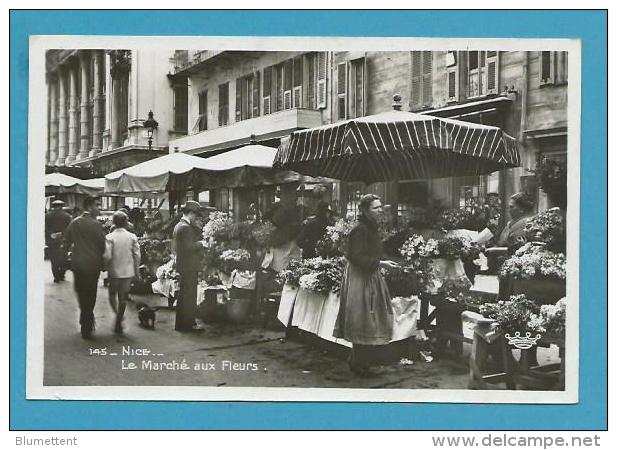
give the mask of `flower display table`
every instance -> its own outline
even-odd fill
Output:
[[[340,295],[331,292],[326,295],[312,292],[302,288],[296,288],[286,284],[283,289],[279,308],[277,316],[278,320],[286,326],[292,326],[313,334],[325,340],[351,348],[351,343],[343,339],[334,337],[333,333],[340,305]],[[392,298],[393,312],[393,335],[392,342],[403,340],[415,335],[418,331],[418,320],[420,313],[420,299],[415,296],[410,297],[396,297]]]
[[[536,346],[549,348],[553,345],[558,347],[560,361],[543,364],[537,364],[533,355],[536,345],[526,349],[517,349],[511,345],[500,330],[493,327],[493,321],[480,316],[476,318],[470,363],[470,374],[469,389],[494,389],[490,386],[504,383],[506,388],[511,390],[519,388],[541,390],[565,390],[565,343],[563,339],[547,335],[538,340]],[[489,355],[493,360],[491,365],[489,361]],[[520,353],[517,360],[515,353]]]

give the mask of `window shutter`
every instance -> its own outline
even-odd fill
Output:
[[[253,106],[252,117],[258,117],[260,114],[260,72],[256,72],[254,75],[253,88],[253,92],[252,94],[253,98]]]
[[[447,68],[447,77],[446,81],[447,89],[447,99],[449,102],[458,101],[459,99],[459,75],[460,55],[451,52],[455,57],[455,64],[453,64]]]
[[[276,67],[276,98],[275,111],[279,111],[283,110],[283,97],[284,93],[283,76],[283,72],[284,72],[282,63]]]
[[[263,69],[263,106],[262,110],[264,115],[267,115],[271,113],[271,99],[273,79],[272,74],[272,67],[270,66]]]
[[[207,129],[207,90],[205,90],[199,93],[199,115],[198,128],[200,132]]]
[[[303,106],[302,95],[303,69],[303,56],[301,55],[293,58],[293,82],[292,105],[293,108],[299,108]]]
[[[487,51],[486,54],[486,69],[487,73],[486,77],[487,81],[486,92],[488,94],[497,94],[499,91],[499,53],[496,51]]]
[[[339,120],[347,118],[347,62],[338,64],[337,69],[337,102],[338,118]]]
[[[317,55],[317,108],[326,108],[327,98],[327,93],[326,89],[327,81],[327,52],[319,52]]]
[[[540,85],[550,84],[554,83],[554,52],[545,51],[540,52],[540,68],[539,72],[540,80]]]
[[[242,87],[242,80],[243,79],[239,78],[236,81],[236,91],[235,100],[236,98],[235,107],[235,121],[237,122],[241,120],[241,109],[242,97],[241,93]]]
[[[422,105],[422,51],[412,51],[411,54],[411,97],[410,95],[412,109],[419,109]]]
[[[432,51],[422,51],[422,106],[426,107],[432,104]]]
[[[303,89],[305,96],[304,98],[305,102],[305,107],[313,109],[316,108],[316,69],[315,65],[316,65],[317,54],[312,54],[306,55],[305,60],[304,68],[304,72],[305,76],[303,84]]]
[[[293,60],[291,59],[284,63],[283,70],[284,68],[283,77],[284,88],[283,99],[283,108],[286,110],[292,108],[292,100],[293,78]]]
[[[560,52],[555,52],[555,82],[560,84],[567,83],[568,79],[567,75],[568,67],[567,56],[568,56],[567,52],[563,51],[558,51]]]

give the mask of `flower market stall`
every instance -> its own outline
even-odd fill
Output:
[[[274,148],[258,145],[249,145],[208,158],[203,158],[181,153],[174,153],[138,164],[107,175],[105,179],[105,191],[111,193],[149,195],[153,193],[169,193],[170,206],[180,199],[181,193],[191,189],[197,192],[208,189],[223,187],[229,188],[244,187],[251,187],[310,181],[321,181],[286,169],[273,169],[272,165],[276,152]],[[238,266],[254,265],[246,260],[246,256],[238,246],[238,241],[246,242],[247,224],[233,221],[232,216],[226,215],[223,228],[236,237],[216,235],[217,242],[231,245],[227,248],[216,247],[223,253],[206,257],[208,265],[222,270],[221,276],[226,280],[233,279],[228,284],[240,289],[255,290],[255,275],[248,276],[246,271]],[[142,246],[142,254],[146,254],[148,274],[157,274],[153,284],[153,291],[172,298],[177,288],[173,272],[173,262],[169,259],[170,241],[156,237],[154,232],[150,232],[149,237]],[[168,253],[167,259],[159,257],[161,252],[155,251],[152,258],[148,258],[149,251],[164,245]],[[214,215],[211,220],[212,228],[221,221],[221,217]],[[172,226],[167,228],[167,238],[171,237]]]
[[[293,132],[288,140],[282,143],[276,156],[275,167],[286,168],[314,176],[326,176],[345,181],[361,181],[368,184],[374,182],[484,174],[519,165],[520,159],[515,140],[499,128],[401,111],[400,96],[395,96],[394,111],[343,121],[330,125]],[[465,272],[463,259],[474,259],[480,256],[479,246],[493,235],[489,229],[466,232],[461,231],[464,212],[452,210],[435,221],[428,222],[428,227],[438,228],[427,234],[424,229],[413,233],[408,229],[397,233],[396,245],[383,245],[403,259],[402,270],[390,276],[390,289],[407,285],[409,292],[420,296],[419,308],[420,328],[427,328],[431,319],[428,298],[438,296],[443,305],[455,302],[471,285]],[[283,312],[293,308],[281,301],[281,320],[286,318]],[[483,212],[488,226],[488,209]]]

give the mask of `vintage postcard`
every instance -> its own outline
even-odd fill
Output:
[[[29,57],[27,399],[449,402],[460,403],[574,403],[578,402],[579,180],[581,102],[581,48],[579,40],[390,38],[31,36]]]

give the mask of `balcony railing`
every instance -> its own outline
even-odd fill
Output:
[[[176,73],[184,71],[192,68],[224,52],[223,51],[217,50],[201,50],[199,51],[189,51],[187,57],[176,57],[175,60]]]

